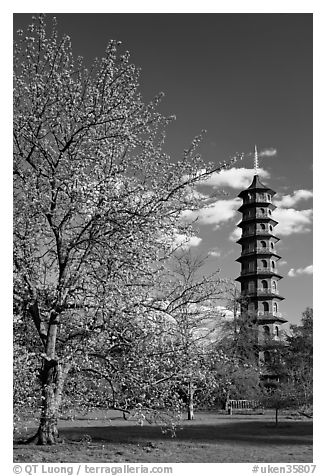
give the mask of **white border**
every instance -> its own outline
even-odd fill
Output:
[[[1,43],[1,120],[1,153],[0,157],[1,171],[0,203],[2,207],[1,240],[1,316],[2,322],[1,361],[2,403],[2,416],[4,420],[0,434],[2,454],[7,455],[4,464],[8,463],[8,473],[4,470],[4,474],[11,474],[12,469],[11,414],[12,400],[11,396],[12,380],[11,358],[12,346],[11,340],[12,288],[11,264],[12,236],[12,193],[11,162],[12,148],[11,144],[12,128],[12,14],[37,12],[74,13],[211,13],[314,13],[314,165],[317,170],[314,176],[314,188],[315,196],[314,205],[316,220],[314,245],[315,255],[314,303],[315,311],[315,360],[320,361],[315,367],[315,383],[314,387],[318,418],[315,418],[314,445],[314,462],[319,465],[315,474],[322,474],[322,467],[326,468],[322,438],[325,422],[325,372],[323,363],[324,355],[319,351],[324,348],[326,335],[325,328],[326,313],[320,297],[325,295],[324,263],[325,212],[326,196],[324,192],[326,175],[325,166],[325,94],[326,82],[325,71],[326,29],[325,2],[321,1],[284,0],[264,1],[243,0],[223,2],[202,0],[198,2],[168,0],[159,3],[139,1],[104,1],[78,2],[58,0],[54,2],[14,0],[1,5],[0,25]],[[192,465],[191,472],[196,473],[202,469],[208,474],[216,474],[217,465],[222,474],[250,474],[252,465],[232,464],[211,464],[199,465]],[[189,474],[189,466],[185,472],[177,470],[177,474]]]

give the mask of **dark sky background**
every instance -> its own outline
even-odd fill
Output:
[[[263,159],[262,167],[270,173],[268,184],[280,193],[290,194],[299,189],[312,190],[312,14],[197,14],[73,14],[57,14],[59,32],[71,35],[74,54],[83,56],[88,63],[96,56],[102,56],[109,39],[122,40],[122,48],[131,51],[131,61],[142,69],[141,90],[147,101],[162,90],[166,95],[160,109],[163,113],[176,115],[177,119],[168,129],[167,147],[172,156],[177,158],[203,128],[207,133],[201,152],[208,161],[225,160],[236,152],[251,152],[256,143],[260,149],[277,148],[277,157]],[[305,307],[312,304],[312,277],[303,275],[296,278],[286,278],[279,284],[286,299],[280,308],[291,322],[297,322]],[[235,277],[239,274],[239,264],[234,262],[240,251],[240,246],[227,240],[229,229],[209,229],[205,226],[202,231],[203,241],[197,251],[203,254],[217,242],[223,251],[221,261],[210,262],[210,269],[219,265],[224,276]],[[291,268],[298,269],[312,264],[312,248],[311,233],[298,233],[283,238],[280,253],[288,263],[285,273]],[[14,14],[14,30],[25,27],[30,21],[32,14]],[[251,168],[253,164],[245,160],[240,166]],[[230,199],[241,191],[232,189]]]

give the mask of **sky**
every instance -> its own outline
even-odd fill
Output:
[[[141,68],[141,91],[146,102],[162,91],[166,94],[159,110],[166,115],[175,114],[177,119],[169,126],[166,147],[172,158],[178,160],[193,138],[203,130],[207,131],[200,151],[205,160],[216,163],[227,160],[237,152],[246,154],[246,158],[228,171],[215,176],[205,185],[200,188],[200,192],[208,195],[212,192],[223,191],[206,209],[200,210],[196,235],[189,244],[193,253],[208,257],[206,268],[207,273],[220,267],[220,276],[233,279],[239,275],[241,265],[235,261],[242,249],[236,242],[236,225],[240,220],[238,193],[251,183],[253,175],[253,151],[256,143],[260,154],[260,174],[262,182],[276,191],[274,218],[279,221],[274,233],[281,239],[276,250],[282,258],[277,269],[283,278],[279,285],[280,292],[285,298],[279,309],[290,323],[298,323],[305,308],[312,305],[312,129],[312,14],[285,13],[193,14],[140,14],[110,14],[54,14],[58,20],[59,33],[70,34],[74,54],[83,56],[87,62],[103,55],[108,39],[122,40],[122,49],[130,50],[132,63]],[[14,30],[28,26],[32,14],[14,14]]]

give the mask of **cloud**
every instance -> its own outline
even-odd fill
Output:
[[[192,189],[189,187],[187,187],[187,199],[191,200],[193,199],[204,200],[209,199],[209,195],[206,195],[196,189]]]
[[[312,209],[302,210],[296,210],[292,208],[279,208],[274,210],[273,214],[273,218],[279,222],[276,228],[275,232],[277,235],[288,236],[295,233],[305,233],[310,231],[310,226],[312,222],[312,217],[313,213]]]
[[[252,182],[254,173],[253,169],[241,168],[236,168],[234,167],[229,169],[223,169],[222,171],[213,173],[209,178],[201,182],[201,185],[211,186],[215,188],[220,187],[229,187],[237,189],[244,189],[248,187]],[[258,169],[258,171],[260,178],[267,178],[270,176],[269,172],[263,169]]]
[[[313,197],[313,195],[312,191],[308,190],[301,189],[299,190],[295,190],[292,195],[286,195],[282,196],[280,200],[274,200],[273,202],[277,207],[288,208],[292,207],[302,200],[307,200]]]
[[[231,233],[229,237],[230,241],[235,241],[235,242],[240,239],[242,232],[242,230],[238,227],[234,229],[232,233]]]
[[[202,242],[202,238],[194,235],[190,236],[183,233],[179,233],[177,228],[173,228],[169,234],[162,234],[160,238],[161,242],[173,248],[179,247],[186,250],[192,247],[196,247]]]
[[[310,265],[304,268],[299,268],[295,270],[294,268],[291,268],[288,273],[288,276],[291,277],[295,277],[299,275],[304,275],[304,274],[308,275],[312,275],[313,273],[313,265]]]
[[[234,312],[229,309],[228,309],[224,306],[219,306],[221,305],[215,307],[215,308],[223,319],[227,320],[234,319]],[[213,324],[212,322],[213,326],[214,326],[214,321]]]
[[[273,216],[279,223],[276,229],[276,234],[287,236],[296,233],[305,233],[310,231],[311,227],[313,213],[312,209],[297,210],[293,208],[298,202],[312,198],[313,194],[311,190],[299,189],[301,190],[296,190],[291,194],[285,195],[278,199],[272,201],[277,207],[273,213]]]
[[[215,257],[220,257],[221,255],[221,251],[215,248],[213,249],[208,252],[208,256]]]
[[[199,222],[203,224],[214,224],[217,228],[221,222],[225,222],[230,220],[230,219],[234,218],[241,203],[239,199],[235,198],[230,200],[219,200],[208,206],[200,210],[199,217]]]
[[[278,267],[281,266],[283,266],[287,264],[287,261],[282,259],[277,262]]]
[[[183,234],[175,234],[174,239],[174,241],[175,245],[179,246],[184,249],[188,249],[191,247],[196,247],[201,243],[202,239],[201,237],[195,236],[188,237],[187,235]]]
[[[203,208],[198,211],[186,211],[182,213],[182,219],[185,221],[191,221],[198,220],[198,223],[205,225],[216,225],[215,229],[218,228],[220,223],[229,221],[236,216],[237,210],[241,204],[241,200],[238,198],[227,200],[218,200]]]
[[[265,149],[259,152],[259,157],[272,157],[277,155],[277,150],[274,148],[267,148],[269,149]]]

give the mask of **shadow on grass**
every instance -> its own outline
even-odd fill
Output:
[[[62,428],[60,432],[61,437],[73,441],[80,440],[88,434],[94,442],[99,441],[127,443],[133,443],[137,444],[144,441],[161,440],[167,441],[169,440],[183,442],[205,442],[209,443],[226,442],[233,442],[244,445],[249,444],[304,445],[312,443],[312,422],[292,422],[282,423],[277,427],[272,423],[247,421],[249,422],[228,422],[224,424],[213,425],[202,425],[198,424],[191,426],[186,426],[182,429],[177,430],[176,437],[172,439],[169,435],[164,435],[159,426],[139,426],[135,425],[121,426],[110,425],[105,427],[101,426],[78,427]]]

